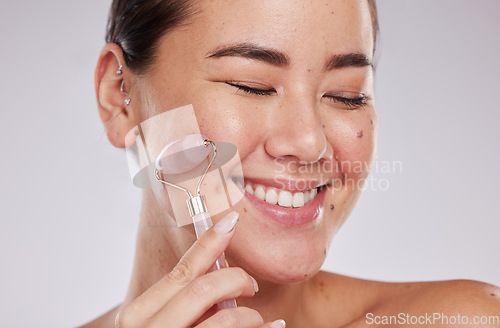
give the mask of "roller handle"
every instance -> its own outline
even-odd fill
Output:
[[[204,212],[202,213],[196,214],[193,218],[194,225],[196,234],[198,239],[209,229],[213,226],[213,223],[210,216],[209,212]],[[225,259],[224,253],[223,252],[208,272],[210,272],[224,268],[228,267],[227,266]],[[219,310],[229,308],[233,308],[237,307],[235,299],[229,299],[219,302],[217,305]]]

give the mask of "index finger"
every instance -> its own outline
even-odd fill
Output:
[[[165,304],[170,299],[189,283],[201,275],[206,274],[218,258],[228,246],[234,234],[234,227],[237,222],[239,215],[237,212],[231,212],[218,222],[213,228],[206,231],[189,249],[180,260],[170,273],[165,276],[135,300],[130,306],[133,307],[133,311],[139,311],[142,313],[152,315],[162,308]]]
[[[227,247],[234,234],[234,227],[237,222],[239,215],[237,212],[231,212],[222,219],[211,229],[210,229],[197,240],[184,255],[170,273],[162,279],[176,286],[183,287],[199,276],[206,274],[215,262]]]

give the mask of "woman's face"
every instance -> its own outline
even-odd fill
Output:
[[[156,108],[171,109],[190,104],[194,107],[201,133],[216,141],[228,141],[238,146],[246,187],[253,189],[234,208],[241,214],[235,236],[226,254],[230,264],[242,267],[255,276],[275,282],[290,282],[302,280],[315,274],[323,263],[332,238],[348,216],[357,200],[374,156],[377,120],[373,102],[373,72],[372,65],[373,39],[370,15],[366,1],[340,0],[306,1],[295,0],[267,1],[214,1],[200,1],[201,10],[191,18],[190,24],[168,33],[161,41],[155,65],[145,78],[144,89],[137,92]],[[261,198],[274,202],[277,197],[284,206],[269,203]],[[142,113],[147,117],[159,113]]]

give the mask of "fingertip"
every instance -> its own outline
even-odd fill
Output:
[[[239,218],[239,213],[235,211],[232,211],[224,217],[218,222],[214,225],[213,229],[216,233],[221,234],[225,234],[231,232],[235,226]]]
[[[259,286],[256,280],[251,275],[250,278],[251,278],[253,283],[254,291],[256,294],[259,290]]]
[[[280,320],[277,320],[271,323],[269,327],[272,328],[286,328],[286,322],[282,319],[278,319]]]

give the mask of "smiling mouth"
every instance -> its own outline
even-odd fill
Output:
[[[301,211],[310,208],[314,208],[320,206],[322,202],[321,191],[328,189],[328,184],[323,184],[313,181],[309,181],[299,184],[293,181],[273,179],[245,179],[239,178],[233,180],[238,187],[244,192],[250,200],[255,200],[260,206],[265,204],[277,210],[281,209],[280,213],[284,215],[290,211],[305,215],[309,211]]]
[[[259,199],[273,205],[275,205],[287,208],[299,208],[304,206],[316,198],[319,191],[326,186],[321,186],[301,191],[293,192],[259,184],[254,184],[247,182],[245,185],[245,191]]]

